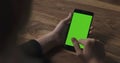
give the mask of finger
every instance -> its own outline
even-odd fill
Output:
[[[92,42],[95,42],[95,39],[91,38],[86,38],[88,39],[83,39],[79,40],[79,43],[85,45],[86,45]]]
[[[93,34],[93,31],[90,31],[89,33],[90,35]]]
[[[103,45],[105,44],[101,41],[97,39],[95,39],[95,42],[98,42],[102,44]]]
[[[93,26],[90,27],[89,37],[93,37],[94,33],[94,31],[95,31]]]
[[[92,26],[91,25],[89,34],[92,34],[93,32],[94,27]]]
[[[90,30],[93,30],[95,28],[92,26],[91,25]]]
[[[79,48],[79,44],[77,40],[74,38],[72,38],[72,41],[76,52],[76,56],[77,54],[78,56],[82,54],[82,50]]]
[[[91,25],[89,34],[91,34],[91,32],[93,32],[94,27],[92,26]]]
[[[96,58],[96,55],[99,59],[99,57],[103,57],[104,55],[104,46],[99,42],[96,41],[100,41],[92,38],[88,38],[86,41],[85,48],[83,49],[83,53],[86,58],[91,58],[89,57],[95,56]]]
[[[86,40],[84,39],[82,39],[78,41],[79,43],[80,44],[86,45],[84,44],[86,44]]]

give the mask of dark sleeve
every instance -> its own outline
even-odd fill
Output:
[[[23,57],[25,58],[24,61],[27,61],[26,63],[30,61],[30,63],[32,63],[33,60],[33,63],[35,62],[40,63],[48,63],[49,62],[48,59],[45,58],[42,52],[42,49],[39,43],[35,40],[31,40],[27,42],[26,43],[19,46],[20,50],[22,53]],[[24,56],[25,56],[26,57],[24,57]],[[25,59],[26,59],[27,60],[25,60]]]
[[[26,43],[19,46],[21,51],[25,54],[29,56],[36,57],[43,57],[42,49],[39,43],[35,40],[31,40],[27,42]]]

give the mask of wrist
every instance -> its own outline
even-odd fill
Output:
[[[49,33],[40,38],[36,39],[39,43],[41,46],[43,50],[43,53],[46,53],[50,50],[57,46],[56,37],[56,35],[53,31]]]

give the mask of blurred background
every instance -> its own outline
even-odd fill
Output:
[[[101,40],[105,43],[105,46],[107,57],[106,61],[108,61],[108,63],[120,63],[120,53],[119,55],[120,49],[120,0],[33,0],[32,7],[32,13],[30,21],[27,25],[25,29],[19,34],[18,43],[23,43],[29,40],[30,39],[38,38],[42,36],[47,33],[48,33],[54,29],[56,25],[60,22],[60,20],[64,18],[71,12],[76,8],[90,11],[95,13],[95,15],[92,26],[93,25],[95,29],[94,37]],[[73,55],[68,53],[63,50],[61,50],[58,52],[53,54],[51,53],[53,55],[48,55],[48,59],[49,57],[53,63],[79,63],[79,58]]]

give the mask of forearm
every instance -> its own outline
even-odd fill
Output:
[[[56,45],[55,41],[56,42],[55,38],[56,36],[52,33],[54,32],[51,32],[38,39],[35,39],[38,41],[42,48],[44,54],[45,53],[46,53],[56,46]]]

